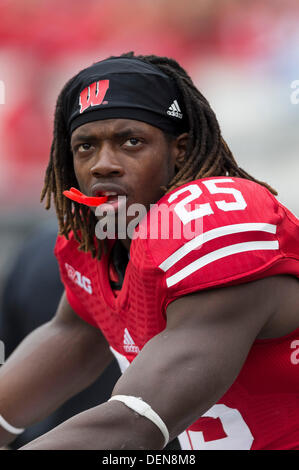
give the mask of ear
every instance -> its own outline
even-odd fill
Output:
[[[188,134],[186,131],[185,133],[181,134],[177,137],[175,139],[173,142],[173,153],[172,151],[174,165],[178,168],[181,168],[185,160],[187,148]]]

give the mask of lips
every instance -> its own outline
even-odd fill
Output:
[[[126,206],[128,199],[128,193],[125,188],[115,183],[110,183],[97,183],[92,186],[90,192],[94,197],[106,197],[107,199],[105,203],[101,205],[102,211],[104,211],[108,214],[115,214],[122,210]]]
[[[96,199],[107,199],[103,202],[110,203],[112,203],[118,200],[119,195],[117,192],[107,191],[101,192],[103,191],[100,191],[96,193]]]
[[[94,197],[107,197],[109,198],[113,196],[125,196],[127,195],[126,191],[122,187],[115,184],[102,184],[98,183],[91,187],[91,195]]]

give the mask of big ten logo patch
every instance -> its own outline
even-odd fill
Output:
[[[291,342],[290,347],[293,351],[291,354],[290,359],[292,364],[295,365],[299,364],[299,339]]]
[[[83,275],[78,271],[73,268],[72,266],[67,263],[65,263],[65,267],[67,272],[68,277],[76,284],[83,289],[89,294],[92,294],[92,288],[90,279]]]

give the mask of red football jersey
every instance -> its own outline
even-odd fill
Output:
[[[247,282],[278,274],[288,274],[299,277],[299,220],[262,186],[244,179],[229,177],[213,177],[194,181],[178,188],[166,195],[152,207],[135,231],[135,237],[131,244],[130,257],[121,291],[115,296],[110,286],[108,273],[109,257],[114,241],[109,241],[109,251],[99,262],[89,255],[78,251],[78,244],[71,235],[68,241],[63,237],[58,237],[55,250],[69,302],[79,316],[102,330],[123,371],[148,341],[166,327],[166,306],[179,297],[197,291]],[[276,339],[256,340],[239,375],[228,391],[210,410],[179,437],[182,449],[299,449],[299,328],[290,334]]]

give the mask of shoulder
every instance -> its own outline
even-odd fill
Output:
[[[68,236],[68,238],[67,238],[63,235],[58,235],[56,239],[54,250],[55,256],[57,257],[65,252],[70,251],[77,250],[79,246],[78,242],[75,239],[73,232],[71,231]]]
[[[282,217],[282,213],[277,200],[266,188],[254,182],[240,178],[228,177],[213,177],[193,181],[175,189],[161,198],[158,203],[153,205],[145,218],[140,225],[135,238],[145,239],[150,250],[160,263],[159,253],[163,247],[161,256],[168,253],[199,236],[203,237],[204,240],[197,238],[200,242],[221,237],[225,235],[239,233],[256,229],[272,232],[276,232],[278,224]]]
[[[252,216],[266,217],[278,210],[279,203],[276,199],[266,188],[259,184],[252,181],[240,178],[230,177],[212,177],[193,181],[178,188],[166,195],[158,202],[157,207],[163,205],[165,211],[175,213],[182,224],[186,225],[200,218],[204,219],[204,225],[208,226],[219,225],[224,223],[246,219]]]
[[[182,293],[236,282],[244,282],[257,273],[262,271],[281,257],[281,243],[288,243],[287,237],[289,229],[287,211],[265,187],[249,180],[231,177],[211,177],[190,182],[165,195],[157,204],[153,206],[141,224],[140,232],[145,240],[134,240],[135,247],[139,244],[139,252],[147,252],[155,266],[165,273],[167,287],[176,289],[179,285]],[[298,236],[298,220],[294,218],[292,222]]]

